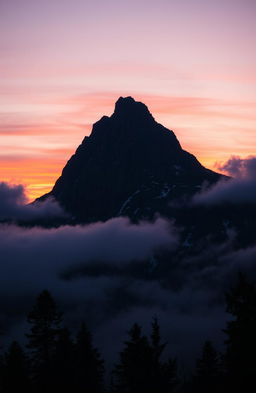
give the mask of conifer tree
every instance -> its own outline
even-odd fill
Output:
[[[152,369],[151,356],[152,352],[147,337],[143,335],[142,336],[141,327],[135,323],[129,332],[129,340],[125,342],[125,348],[120,353],[120,362],[116,366],[113,373],[115,380],[114,386],[116,392],[125,393],[134,393],[138,392],[143,393],[148,393],[150,387],[149,382],[149,376]]]
[[[74,365],[75,371],[74,375],[75,381],[75,392],[89,392],[98,393],[103,391],[103,386],[104,364],[99,352],[93,345],[92,340],[92,336],[90,332],[87,328],[83,322],[78,332],[74,349]]]
[[[56,344],[55,353],[53,359],[53,382],[57,391],[72,391],[74,387],[74,344],[70,336],[70,332],[66,327],[60,330]]]
[[[161,342],[160,331],[157,319],[154,319],[152,325],[152,331],[150,340],[144,335],[142,335],[141,328],[138,324],[134,324],[132,328],[129,332],[129,340],[125,342],[125,347],[120,354],[120,362],[116,366],[113,372],[113,375],[115,379],[115,392],[135,393],[137,392],[144,393],[158,393],[156,392],[167,393],[172,392],[177,383],[176,363],[175,360],[170,359],[164,363],[161,359],[162,354],[166,344]]]
[[[30,350],[30,356],[32,369],[33,385],[37,392],[47,392],[51,391],[53,378],[54,362],[54,358],[56,346],[56,342],[60,332],[61,316],[57,309],[55,302],[50,293],[45,289],[37,298],[35,305],[28,315],[28,321],[31,325],[30,333],[27,336],[29,341],[27,346]]]
[[[1,352],[0,354],[0,392],[4,391],[3,390],[3,357]],[[1,350],[1,346],[0,348]]]
[[[221,391],[222,380],[221,369],[221,363],[220,358],[211,341],[206,341],[203,346],[202,351],[201,357],[197,361],[196,373],[193,379],[193,391],[200,393],[208,392],[211,393],[216,393]]]
[[[226,345],[226,363],[229,388],[230,389],[235,392],[248,391],[256,391],[256,377],[255,379],[256,364],[256,285],[248,280],[245,275],[240,273],[239,275],[237,284],[226,294],[226,301],[227,311],[233,316],[232,320],[228,322],[225,331],[227,336]]]
[[[152,392],[156,392],[160,391],[164,393],[172,392],[176,386],[178,382],[177,375],[177,369],[176,360],[169,358],[168,361],[164,362],[160,359],[167,344],[161,342],[160,329],[157,318],[154,318],[152,324],[151,342],[152,356],[152,363],[151,382],[150,384]]]
[[[14,341],[10,346],[6,354],[5,354],[2,366],[2,391],[5,393],[15,393],[19,391],[29,392],[30,387],[28,371],[28,362],[23,350],[18,342]]]

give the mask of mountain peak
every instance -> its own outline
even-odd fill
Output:
[[[141,102],[137,101],[132,97],[130,96],[126,96],[128,97],[121,97],[117,100],[115,104],[115,108],[114,112],[112,116],[115,118],[117,117],[121,117],[132,116],[133,118],[140,119],[149,119],[154,120],[153,117],[148,109],[146,105]]]
[[[220,175],[206,169],[190,154],[182,149],[174,133],[155,121],[145,104],[136,101],[131,97],[121,97],[116,101],[114,113],[109,117],[104,116],[94,124],[91,135],[86,137],[75,153],[67,163],[60,177],[47,197],[52,196],[73,216],[84,222],[104,221],[112,217],[120,215],[125,215],[135,219],[153,219],[155,213],[172,217],[172,202],[184,198],[195,193],[205,183],[213,184],[220,179]]]
[[[116,105],[126,105],[130,103],[131,104],[137,103],[136,102],[134,98],[130,96],[124,97],[120,96],[118,100],[116,101]]]

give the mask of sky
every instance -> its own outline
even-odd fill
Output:
[[[85,135],[89,135],[93,123],[104,115],[110,115],[119,96],[132,96],[137,100],[143,101],[149,108],[156,120],[175,132],[183,148],[194,154],[205,166],[214,169],[216,161],[219,167],[233,155],[244,158],[255,154],[256,109],[256,4],[255,0],[124,0],[43,0],[0,0],[0,181],[25,185],[30,200],[50,190],[66,162]]]

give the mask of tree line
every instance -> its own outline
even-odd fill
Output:
[[[98,349],[94,348],[92,334],[83,322],[76,334],[72,334],[68,328],[63,326],[63,318],[51,294],[46,290],[39,294],[32,309],[26,317],[31,328],[27,334],[27,344],[24,349],[17,341],[12,342],[6,352],[2,352],[0,359],[0,392],[5,393],[12,393],[20,391],[31,393],[71,392],[82,393],[166,393],[178,392],[201,393],[252,392],[256,391],[256,285],[248,280],[244,275],[240,274],[235,286],[226,293],[226,310],[231,316],[224,330],[226,335],[225,348],[222,354],[216,350],[211,341],[206,341],[202,348],[200,357],[196,362],[195,370],[189,379],[185,381],[179,376],[177,360],[173,357],[163,360],[163,354],[167,344],[162,341],[158,320],[153,318],[150,336],[144,335],[140,326],[136,322],[129,331],[127,340],[123,344],[123,348],[119,354],[119,359],[111,374],[111,382],[107,384],[104,379],[104,360]]]

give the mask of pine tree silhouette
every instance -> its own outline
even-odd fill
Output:
[[[75,370],[74,359],[74,344],[70,336],[70,332],[66,327],[60,330],[56,344],[55,353],[53,359],[53,382],[55,386],[56,391],[72,391],[74,387],[74,374]]]
[[[142,335],[141,328],[136,322],[128,333],[130,339],[125,342],[125,348],[120,354],[120,362],[116,366],[113,372],[113,375],[115,379],[114,387],[116,392],[121,393],[148,393],[150,387],[149,378],[150,372],[152,371],[150,358],[152,354],[148,340],[146,336]]]
[[[141,328],[138,324],[134,324],[128,334],[130,339],[125,342],[125,348],[120,353],[120,362],[114,367],[113,376],[115,381],[114,386],[114,391],[122,393],[138,393],[159,393],[157,392],[165,393],[172,392],[177,383],[176,361],[171,359],[166,362],[161,362],[161,356],[166,345],[167,344],[161,342],[160,331],[157,319],[154,319],[152,325],[152,333],[149,341],[145,335],[142,335]]]
[[[29,341],[27,347],[31,350],[30,355],[32,371],[32,380],[34,389],[38,392],[47,392],[51,391],[52,387],[54,367],[54,358],[57,340],[60,333],[61,315],[58,311],[55,302],[50,293],[45,289],[37,298],[34,306],[32,310],[28,315],[28,321],[31,325],[30,333],[27,336]]]
[[[99,352],[96,348],[93,347],[92,340],[92,336],[84,323],[83,323],[80,328],[77,335],[74,352],[74,362],[75,372],[74,376],[75,380],[75,392],[88,392],[98,393],[103,391],[103,386],[104,364]]]
[[[150,382],[152,392],[156,392],[160,391],[164,393],[172,392],[176,386],[178,382],[177,375],[177,367],[176,360],[169,358],[167,362],[163,362],[161,359],[163,352],[166,347],[167,343],[161,343],[160,329],[157,318],[154,318],[152,324],[151,344],[152,352],[152,361],[151,384]]]
[[[3,390],[3,371],[4,365],[2,353],[0,353],[0,392],[4,391]]]
[[[256,285],[248,280],[245,275],[240,273],[237,284],[226,294],[226,301],[227,311],[233,316],[233,320],[229,321],[224,331],[227,336],[226,347],[226,356],[225,356],[229,389],[235,392],[252,392],[256,391],[256,377],[255,379],[256,366]]]
[[[2,391],[5,393],[15,393],[19,391],[30,392],[30,384],[28,370],[28,364],[27,359],[23,350],[17,341],[13,341],[4,357],[2,367]]]
[[[203,346],[202,351],[201,357],[197,361],[196,373],[193,379],[193,391],[199,393],[209,392],[210,393],[220,393],[222,384],[221,360],[219,355],[213,346],[212,341],[206,341]]]

